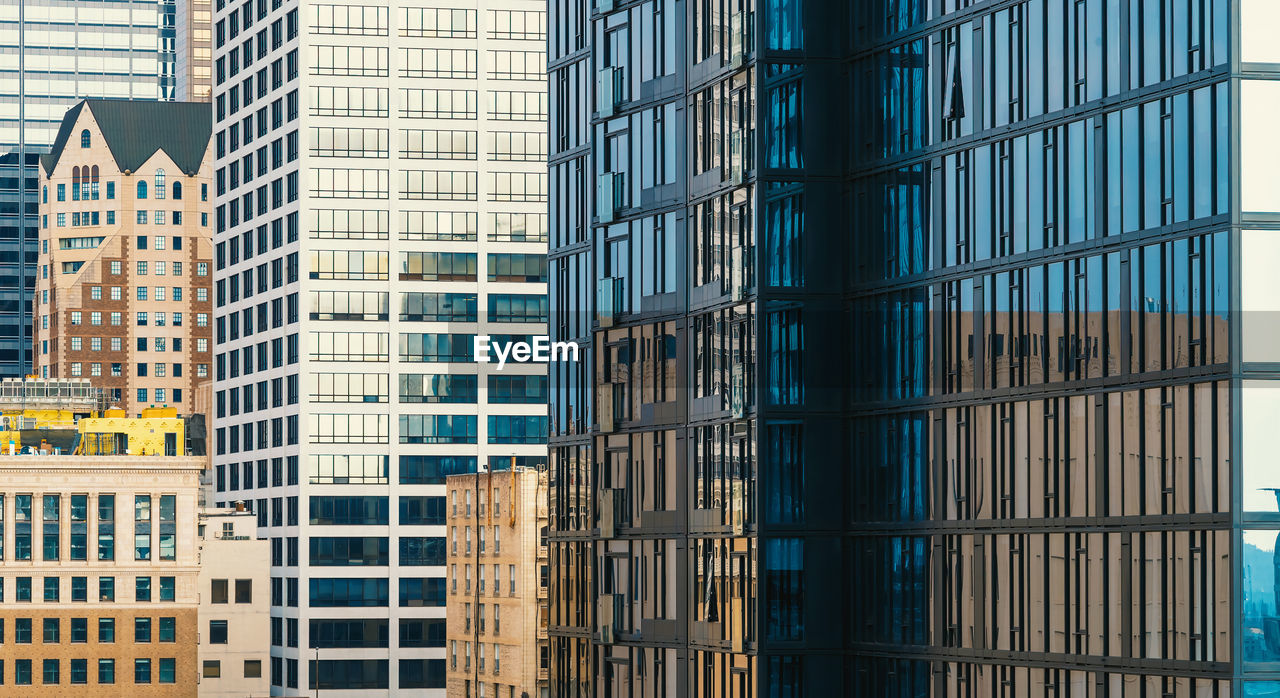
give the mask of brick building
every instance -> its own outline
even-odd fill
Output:
[[[4,560],[0,581],[5,601],[0,618],[6,634],[0,653],[5,695],[128,696],[195,696],[198,625],[198,564],[195,532],[198,480],[205,459],[191,456],[0,455],[0,514],[7,525],[3,528]]]
[[[447,479],[449,506],[447,520],[449,537],[447,621],[448,649],[447,694],[450,698],[538,698],[547,695],[548,646],[547,639],[547,531],[546,471],[519,467],[512,470],[451,475]]]
[[[210,112],[207,104],[85,99],[67,112],[50,153],[42,157],[40,177],[40,250],[36,285],[34,345],[36,372],[46,378],[86,377],[107,391],[111,403],[134,415],[149,405],[169,405],[190,414],[197,387],[210,379],[211,256],[210,213]]]

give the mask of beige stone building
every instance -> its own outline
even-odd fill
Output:
[[[84,100],[67,112],[51,152],[40,159],[40,241],[34,317],[34,367],[45,378],[86,377],[106,391],[111,403],[134,415],[147,406],[173,405],[181,413],[192,413],[197,390],[211,378],[211,155],[209,145],[211,117],[209,104],[118,100]]]
[[[517,468],[505,471],[452,475],[447,478],[448,503],[447,696],[460,698],[540,698],[548,694],[546,499],[547,473],[535,469]]]
[[[269,668],[270,599],[269,590],[270,542],[256,537],[256,520],[253,513],[231,509],[206,509],[199,516],[199,622],[201,630],[199,652],[199,693],[200,697],[253,698],[270,695]]]
[[[198,617],[197,488],[205,458],[183,456],[139,456],[19,455],[0,457],[0,594],[0,620],[6,633],[0,651],[4,696],[191,696],[196,694]]]

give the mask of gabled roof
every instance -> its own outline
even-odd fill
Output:
[[[94,117],[120,171],[134,172],[158,150],[163,150],[184,173],[197,173],[207,149],[211,133],[212,104],[202,102],[171,102],[115,99],[88,99],[76,104],[65,115],[50,153],[41,156],[41,163],[47,175],[52,173],[64,149],[71,140],[82,109],[87,107]]]

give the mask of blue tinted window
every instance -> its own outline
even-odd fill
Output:
[[[515,443],[534,444],[546,442],[548,421],[546,416],[521,416],[489,415],[488,420],[488,443],[495,444],[508,444]]]
[[[799,422],[770,424],[767,428],[768,467],[769,473],[767,480],[769,486],[766,496],[766,518],[769,523],[798,523],[804,521],[805,513],[804,487],[805,473],[803,433],[803,425]]]
[[[400,320],[406,321],[465,322],[476,322],[477,305],[477,294],[457,293],[435,293],[405,292],[401,294],[401,305]]]
[[[437,688],[442,689],[446,687],[445,678],[445,659],[400,659],[399,664],[399,684],[401,688],[412,688],[416,689]]]
[[[400,415],[399,443],[422,444],[476,444],[476,415]]]
[[[321,525],[386,525],[388,521],[388,498],[384,496],[310,496],[310,523]]]
[[[544,375],[492,375],[488,376],[488,388],[487,399],[490,404],[542,404],[548,401],[548,377]]]
[[[767,351],[769,378],[768,386],[770,403],[778,405],[801,405],[804,401],[804,331],[799,308],[770,312],[767,319]]]
[[[411,618],[399,620],[399,647],[406,647],[421,648],[428,647],[444,647],[446,638],[446,627],[444,618]]]
[[[446,498],[442,496],[433,497],[425,496],[400,496],[399,501],[399,523],[403,525],[443,525],[445,521]]]
[[[309,582],[309,606],[314,607],[388,607],[388,580],[384,578],[311,578]]]
[[[765,8],[766,45],[769,50],[798,50],[803,48],[803,0],[767,0]],[[906,6],[907,2],[897,3]],[[923,0],[914,0],[922,4]]]
[[[322,660],[318,662],[317,672],[310,673],[311,678],[309,688],[323,690],[388,689],[388,660],[366,659],[368,660]]]
[[[474,334],[412,334],[400,333],[399,338],[399,353],[401,361],[412,362],[472,362],[474,358]]]
[[[476,375],[458,374],[399,374],[399,401],[403,403],[476,403],[478,398],[477,379]]]
[[[399,556],[398,563],[402,566],[437,566],[445,564],[445,539],[441,537],[410,537],[406,536],[399,539]]]
[[[404,607],[443,607],[445,603],[445,578],[401,578],[399,582],[399,606]]]
[[[804,285],[803,234],[804,226],[803,194],[795,194],[767,203],[765,212],[767,263],[769,285],[781,287],[799,287]]]
[[[527,294],[488,294],[488,319],[492,322],[528,322],[543,323],[547,322],[548,310],[548,301],[546,295]]]
[[[766,570],[765,583],[766,605],[766,633],[769,640],[796,641],[804,639],[804,541],[796,538],[781,538],[766,540]]]
[[[772,168],[800,168],[804,166],[801,147],[802,123],[800,109],[802,98],[802,84],[800,80],[793,80],[772,88],[767,91],[768,119],[766,154],[766,166]]]
[[[477,461],[475,456],[444,456],[407,455],[399,457],[400,484],[444,484],[446,476],[451,474],[476,472]]]
[[[311,537],[309,540],[311,565],[316,566],[384,566],[388,564],[389,550],[388,537]]]
[[[310,623],[309,638],[309,646],[315,648],[387,648],[389,640],[388,626],[389,620],[383,619],[324,620],[312,619]]]

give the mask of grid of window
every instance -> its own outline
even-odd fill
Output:
[[[497,212],[488,214],[487,239],[492,242],[532,242],[545,243],[548,239],[548,215],[544,213]]]
[[[477,226],[478,214],[473,212],[415,211],[403,211],[401,220],[400,239],[405,240],[440,241],[475,241],[477,237]]]
[[[310,291],[309,295],[311,311],[310,320],[366,321],[387,320],[388,292],[360,291]]]
[[[474,79],[477,75],[477,51],[472,49],[416,48],[401,48],[402,66],[399,73],[400,77],[411,78],[435,78]]]
[[[310,131],[311,155],[319,157],[350,157],[383,158],[388,156],[389,129],[376,128],[312,127]]]
[[[308,481],[312,484],[386,484],[388,480],[388,456],[371,454],[316,454],[309,457],[309,472]]]
[[[311,196],[321,198],[386,199],[389,194],[388,170],[382,169],[318,168],[312,168],[311,173],[312,187]]]
[[[401,414],[399,418],[399,439],[401,444],[475,444],[477,436],[476,428],[477,423],[475,415],[411,415]]]
[[[314,116],[358,117],[389,117],[389,89],[384,87],[357,87],[313,86],[311,89],[310,114]]]
[[[318,578],[314,577],[309,580],[309,602],[312,607],[386,607],[388,603],[388,591],[389,583],[386,578]]]
[[[498,161],[542,162],[546,160],[547,154],[547,137],[545,133],[539,132],[520,132],[498,131],[489,133],[488,152],[490,160]]]
[[[388,47],[327,46],[320,45],[313,48],[314,59],[311,64],[311,72],[315,75],[343,76],[388,77]]]
[[[315,250],[309,253],[310,268],[309,277],[313,279],[362,280],[388,280],[388,252],[380,251]]]
[[[466,334],[401,333],[399,337],[399,360],[405,362],[472,362],[474,358],[474,335]]]
[[[473,365],[473,334],[398,333],[398,360],[416,362],[417,373],[388,372],[390,333],[350,331],[386,327],[393,302],[406,328],[445,328],[421,322],[475,322],[484,316],[475,288],[484,251],[456,251],[496,234],[505,242],[530,242],[544,235],[546,214],[517,212],[545,195],[546,183],[505,171],[503,216],[480,215],[473,204],[498,186],[479,160],[513,162],[503,170],[517,170],[546,158],[546,137],[518,132],[523,122],[479,126],[482,97],[472,84],[483,60],[487,79],[544,81],[545,54],[534,43],[546,38],[546,23],[540,11],[485,12],[461,8],[340,5],[338,0],[321,0],[325,4],[300,7],[288,33],[273,30],[271,15],[257,24],[267,42],[289,51],[300,21],[315,38],[277,68],[262,59],[258,88],[297,79],[298,67],[332,85],[306,85],[306,110],[315,123],[291,139],[267,140],[299,103],[253,104],[261,112],[237,113],[237,135],[226,125],[215,217],[228,262],[219,264],[217,305],[247,303],[215,314],[216,333],[228,344],[214,365],[225,388],[215,399],[233,415],[248,414],[256,407],[317,404],[327,409],[227,425],[217,434],[217,454],[244,453],[216,470],[221,501],[231,501],[256,480],[257,488],[293,486],[301,477],[320,490],[289,503],[282,492],[253,501],[261,525],[327,525],[335,535],[273,540],[273,564],[348,567],[399,565],[439,566],[444,562],[444,539],[402,535],[393,528],[370,536],[348,536],[331,526],[443,525],[444,497],[419,495],[401,503],[401,520],[393,520],[395,499],[343,494],[343,486],[389,484],[390,443],[437,444],[470,454],[400,458],[399,481],[439,487],[445,471],[476,471],[475,447],[484,424],[473,408],[485,387],[474,373],[453,374],[449,363]],[[273,606],[384,607],[393,602],[405,607],[444,607],[443,579],[403,578],[390,590],[384,574],[352,578],[311,578],[302,586],[303,602],[283,577],[272,591]],[[268,665],[274,690],[387,688],[388,662],[327,658],[313,667],[286,651]],[[383,634],[371,640],[344,621],[310,620],[272,619],[273,646],[296,647],[298,631],[315,630],[317,644],[374,646],[396,641]],[[529,87],[527,93],[507,93],[505,120],[533,121],[546,113],[547,100],[534,83],[506,82],[503,87]],[[284,456],[250,453],[286,442],[310,444],[301,474],[295,459],[289,483],[265,477]],[[244,379],[267,368],[287,345],[291,364],[304,345],[312,370],[296,375]],[[434,688],[443,660],[401,665],[402,688]],[[262,335],[278,315],[297,321],[300,310],[313,327],[286,344]],[[245,83],[215,87],[215,114],[245,109]],[[297,240],[298,223],[313,242],[303,258],[277,259],[269,251]],[[263,216],[300,198],[305,205],[286,229]],[[301,271],[306,292],[283,312],[275,287],[297,282]],[[441,646],[416,619],[405,618],[413,626],[404,646]],[[304,170],[275,184],[273,171],[302,156],[317,158]],[[402,415],[386,409],[394,401],[424,412],[470,409],[471,415]],[[391,262],[406,289],[395,298],[385,291]],[[511,411],[526,411],[525,388],[511,385]],[[406,82],[397,96],[374,86],[394,77]],[[402,240],[383,252],[392,226]],[[384,42],[393,21],[402,40]],[[490,39],[503,40],[501,53],[486,50]],[[393,208],[376,205],[394,196],[403,203]],[[439,573],[419,566],[423,577]],[[234,493],[222,487],[239,480]],[[401,426],[391,437],[392,418]]]
[[[547,94],[543,92],[527,91],[502,91],[488,91],[489,105],[488,117],[493,120],[520,121],[546,121],[548,109]]]
[[[332,414],[314,413],[309,415],[310,423],[309,436],[311,444],[385,444],[388,440],[388,416],[384,414]]]
[[[524,40],[543,41],[547,38],[546,12],[539,10],[488,10],[488,37],[493,39],[508,40]]]
[[[473,9],[460,9],[438,8],[406,7],[403,11],[403,19],[400,36],[459,39],[473,39],[477,37],[477,12]]]
[[[547,201],[547,174],[543,172],[488,172],[490,180],[489,200],[497,202],[543,202]]]
[[[510,444],[525,443],[530,444],[545,443],[547,439],[547,416],[522,416],[488,415],[488,442],[492,444]]]
[[[548,376],[534,375],[490,375],[488,379],[487,402],[495,404],[545,404],[548,398]]]
[[[312,222],[310,236],[315,239],[387,239],[389,232],[389,212],[385,210],[369,209],[358,210],[348,209],[334,209],[312,208],[309,213]]]
[[[389,391],[388,374],[342,373],[312,373],[309,378],[311,389],[309,397],[314,402],[344,403],[348,402],[365,403],[379,403],[388,401]]]
[[[543,254],[499,253],[489,253],[487,257],[488,275],[488,281],[501,282],[545,283],[547,278],[547,257]]]
[[[403,170],[403,180],[402,197],[411,200],[474,201],[477,200],[478,174],[474,172],[440,171],[428,170]]]
[[[547,296],[534,294],[498,294],[490,293],[488,297],[488,319],[492,322],[523,322],[546,323],[548,309]]]
[[[373,36],[388,36],[388,8],[380,6],[338,5],[321,4],[312,7],[315,19],[309,28],[316,34]]]
[[[477,254],[461,252],[402,252],[399,280],[442,281],[474,281],[477,277]]]
[[[489,68],[487,75],[490,79],[501,80],[545,80],[546,74],[546,53],[541,51],[488,50]]]
[[[389,345],[388,334],[384,332],[310,332],[309,337],[309,360],[314,361],[368,362],[386,362],[389,358]]]
[[[402,115],[409,118],[460,119],[476,119],[478,115],[478,99],[476,90],[447,89],[402,88]]]
[[[400,292],[401,307],[400,321],[450,322],[475,322],[477,318],[477,296],[473,293]]]
[[[402,403],[476,403],[478,394],[477,376],[468,374],[400,374],[398,400]]]
[[[404,129],[402,135],[401,157],[413,159],[465,160],[477,160],[477,135],[476,131]]]

